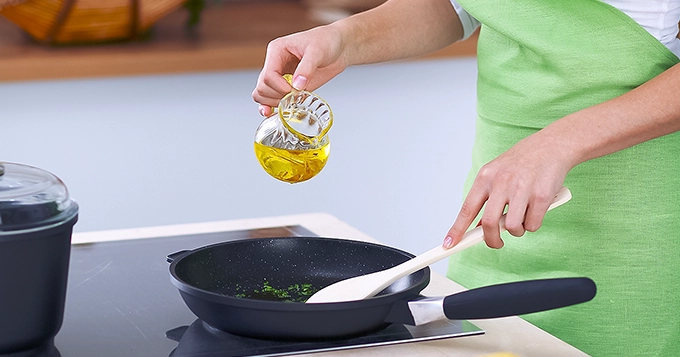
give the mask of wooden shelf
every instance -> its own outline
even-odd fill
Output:
[[[133,75],[197,72],[243,69],[256,69],[262,66],[267,43],[274,38],[291,33],[308,29],[320,24],[310,18],[305,8],[297,1],[252,1],[225,3],[208,7],[203,11],[201,24],[191,33],[185,29],[187,14],[186,9],[179,9],[158,22],[147,39],[116,43],[74,46],[50,46],[37,43],[7,19],[0,17],[0,81],[17,81]],[[464,56],[474,56],[476,52],[476,36],[466,41],[455,44],[423,58],[434,58]]]

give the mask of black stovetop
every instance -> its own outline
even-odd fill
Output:
[[[64,323],[55,340],[56,348],[63,357],[145,357],[158,356],[187,357],[270,356],[381,345],[480,334],[484,332],[466,321],[449,321],[417,327],[393,325],[370,335],[344,340],[305,342],[278,342],[239,337],[206,327],[185,305],[177,290],[170,282],[166,256],[175,252],[224,241],[249,238],[289,236],[316,236],[299,225],[261,229],[84,244],[74,245],[72,251]]]

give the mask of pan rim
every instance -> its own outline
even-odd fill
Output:
[[[237,307],[276,311],[284,309],[288,311],[314,311],[335,310],[342,309],[344,305],[349,309],[355,309],[354,305],[359,301],[366,307],[378,306],[415,296],[429,284],[430,278],[430,268],[426,267],[412,274],[420,274],[424,275],[417,282],[405,289],[397,292],[377,296],[361,300],[331,303],[310,304],[294,302],[271,301],[236,297],[222,294],[196,287],[178,277],[176,271],[176,267],[184,259],[195,253],[227,245],[278,239],[328,240],[337,242],[361,245],[390,250],[410,258],[416,257],[412,253],[393,247],[382,244],[357,240],[333,237],[305,236],[281,236],[281,237],[247,238],[210,244],[186,251],[174,259],[170,265],[169,270],[172,284],[182,292],[215,303],[223,304]]]

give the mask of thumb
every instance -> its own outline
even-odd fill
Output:
[[[306,90],[310,80],[313,77],[314,73],[318,67],[318,65],[315,61],[310,58],[315,56],[306,55],[308,56],[303,56],[295,71],[293,75],[292,86],[297,90]]]
[[[293,77],[293,79],[291,84],[294,89],[298,90],[302,90],[306,89],[308,81],[308,77],[307,76],[295,74]]]

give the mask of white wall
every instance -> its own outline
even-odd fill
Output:
[[[254,132],[261,119],[250,96],[258,71],[241,71],[179,75],[14,83],[0,84],[0,160],[30,164],[52,171],[64,180],[81,207],[77,232],[324,211],[332,214],[383,242],[418,254],[440,243],[460,207],[462,184],[469,168],[472,139],[474,134],[475,60],[466,58],[371,65],[351,68],[317,91],[333,108],[335,121],[330,133],[333,152],[322,174],[305,183],[291,185],[273,180],[262,170],[254,157],[252,143]],[[445,262],[433,266],[436,271],[444,272]]]

